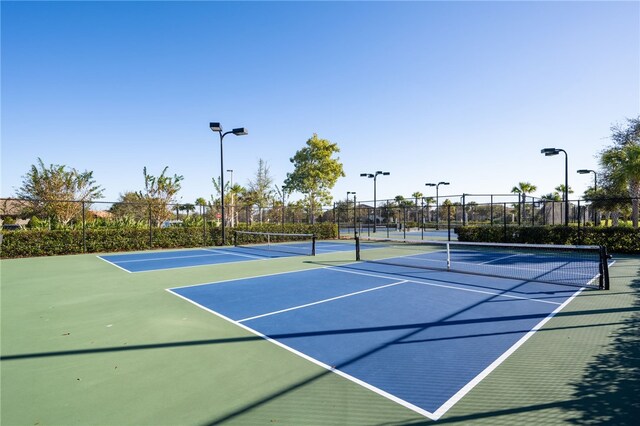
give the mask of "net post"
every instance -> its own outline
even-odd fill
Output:
[[[234,230],[233,241],[234,246],[238,247],[238,232]]]
[[[316,234],[313,234],[312,239],[312,248],[311,255],[314,256],[316,255],[316,243],[317,239]]]
[[[446,244],[447,262],[447,271],[451,271],[451,265],[450,246],[450,242],[447,242]]]
[[[361,260],[360,253],[360,237],[357,235],[356,234],[355,241],[356,257],[356,261],[360,261]]]
[[[610,290],[610,280],[608,266],[608,261],[611,257],[607,252],[606,246],[600,246],[600,271],[599,288],[605,290]]]

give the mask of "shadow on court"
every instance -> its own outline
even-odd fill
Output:
[[[630,289],[635,295],[635,303],[615,306],[603,302],[600,307],[559,312],[555,318],[586,318],[580,324],[568,325],[550,322],[537,333],[542,335],[557,331],[565,331],[569,334],[581,329],[595,329],[610,327],[615,330],[609,341],[606,353],[597,356],[585,367],[582,375],[570,383],[574,394],[568,394],[566,399],[551,401],[531,401],[506,408],[486,406],[481,409],[468,409],[454,410],[436,423],[451,424],[481,423],[488,424],[516,424],[523,414],[540,414],[543,421],[550,412],[566,412],[564,423],[580,425],[609,423],[623,425],[634,424],[640,411],[637,399],[640,385],[640,275],[636,275],[630,285],[623,290],[616,287],[610,294],[596,291],[581,294],[592,299],[605,299],[612,294],[628,295]],[[246,420],[262,419],[264,424],[270,421],[264,414],[270,412],[270,405],[276,401],[297,400],[297,391],[313,386],[319,381],[333,373],[327,370],[320,370],[306,378],[273,390],[263,397],[245,401],[240,407],[214,417],[203,423],[213,425],[230,423],[241,424]],[[7,355],[0,358],[4,363],[15,360],[86,355],[115,352],[155,350],[169,348],[185,348],[212,345],[229,345],[247,343],[262,340],[259,336],[248,335],[239,337],[121,346]],[[465,320],[445,319],[430,323],[404,324],[400,326],[337,330],[323,330],[315,333],[332,334],[383,331],[390,328],[406,328],[405,337],[409,338],[416,328],[447,326],[451,324],[462,324]],[[416,416],[401,424],[434,424],[429,420]],[[520,316],[481,319],[488,321],[517,320]],[[275,339],[298,336],[295,333],[271,337]],[[386,422],[381,419],[379,426],[395,424],[399,422]],[[555,377],[545,378],[553,383]],[[359,357],[366,357],[370,353],[363,353]],[[558,418],[556,423],[563,422]]]
[[[606,353],[598,356],[587,367],[581,381],[572,384],[575,389],[575,400],[565,408],[576,413],[576,417],[570,420],[573,424],[584,425],[602,424],[629,425],[636,425],[640,416],[640,345],[640,271],[630,285],[635,293],[634,314],[623,322],[616,333],[612,337],[613,341],[607,349]]]
[[[122,352],[187,347],[241,343],[264,340],[261,336],[251,336],[241,337],[152,344],[132,345],[113,347],[30,353],[0,356],[0,361],[9,361],[26,359],[95,354],[115,352]],[[534,314],[528,315],[507,316],[468,320],[451,320],[422,323],[405,324],[401,325],[371,327],[352,329],[327,330],[312,332],[275,334],[268,337],[276,340],[283,339],[329,335],[381,332],[395,330],[411,330],[435,327],[452,326],[485,322],[490,323],[528,319],[544,319],[548,314]],[[629,312],[636,312],[637,308],[619,308],[594,311],[559,312],[556,317],[605,314]],[[617,325],[626,326],[628,322],[610,322],[587,325],[579,325],[564,327],[545,327],[537,332],[565,330]],[[464,339],[484,336],[484,334],[470,334],[458,336],[429,339],[433,341],[448,339]],[[508,334],[519,334],[530,330],[526,329],[499,333],[491,333],[491,335]],[[636,327],[640,325],[640,316],[637,320]],[[640,351],[637,352],[636,359],[640,356]],[[410,343],[413,341],[404,341],[403,344]]]

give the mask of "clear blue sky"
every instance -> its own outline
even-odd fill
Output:
[[[210,121],[220,121],[225,129],[247,126],[249,136],[225,138],[225,169],[234,169],[233,180],[244,185],[256,173],[259,158],[266,160],[277,185],[293,170],[289,160],[313,133],[339,144],[346,177],[339,180],[332,195],[343,200],[347,191],[357,191],[359,200],[373,199],[373,181],[359,177],[360,172],[389,171],[392,175],[378,178],[378,200],[416,192],[435,195],[424,183],[446,180],[452,185],[440,188],[440,195],[468,193],[507,193],[522,180],[538,185],[538,197],[564,182],[564,158],[541,156],[540,148],[559,147],[569,152],[569,184],[579,196],[592,182],[592,176],[575,174],[578,168],[597,168],[596,154],[609,144],[610,126],[640,114],[640,2],[18,2],[2,1],[1,197],[13,195],[32,164],[42,161],[92,171],[107,200],[115,201],[122,192],[143,189],[143,166],[156,176],[164,169],[184,176],[181,202],[212,195],[211,178],[219,175],[219,138],[207,128]]]

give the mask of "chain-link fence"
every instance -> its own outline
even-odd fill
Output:
[[[178,228],[183,230],[188,229],[181,243],[195,245],[214,245],[220,243],[220,225],[223,215],[229,228],[241,228],[261,224],[280,225],[283,229],[286,224],[332,223],[337,225],[340,238],[353,236],[355,232],[385,236],[400,232],[446,231],[449,239],[455,227],[467,225],[496,227],[553,225],[586,226],[632,226],[633,211],[639,200],[630,198],[602,198],[591,200],[547,200],[519,194],[494,194],[484,195],[464,194],[452,196],[440,196],[435,201],[431,198],[391,200],[337,202],[330,206],[311,208],[299,202],[286,204],[275,201],[269,205],[226,205],[224,215],[219,205],[168,204],[156,200],[130,203],[97,201],[0,199],[0,215],[4,232],[26,228],[37,230],[73,230],[78,241],[72,242],[82,246],[84,252],[91,243],[87,236],[91,230],[102,230],[104,234],[116,239],[120,229],[137,229],[136,240],[130,247],[154,247],[157,239],[172,232],[163,230]]]

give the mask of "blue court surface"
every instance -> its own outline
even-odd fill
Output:
[[[311,244],[303,242],[297,243],[290,243],[283,244],[259,245],[236,247],[212,248],[206,248],[187,250],[178,250],[123,254],[98,256],[99,258],[128,272],[142,272],[228,263],[261,260],[305,255],[311,251]],[[353,242],[317,241],[316,246],[316,254],[354,250]]]
[[[582,290],[565,286],[424,270],[407,267],[362,262],[302,271],[170,289],[172,293],[188,301],[369,389],[431,419],[437,419],[521,345],[540,327]]]

